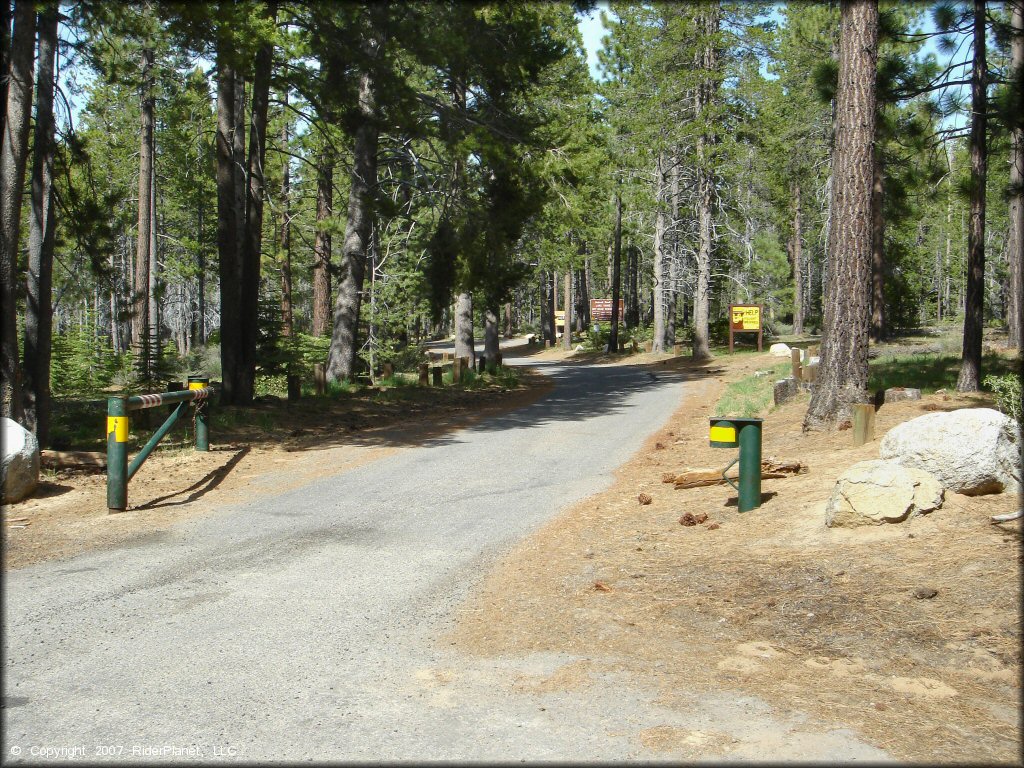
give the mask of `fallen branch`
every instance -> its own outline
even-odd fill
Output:
[[[107,465],[106,454],[102,452],[42,450],[40,454],[42,467],[56,469],[91,469],[99,471],[105,470]]]
[[[672,482],[676,490],[725,484],[721,470],[703,469],[687,469],[676,475],[663,475],[663,482]],[[780,479],[808,472],[807,466],[798,461],[780,461],[770,456],[761,461],[761,479]],[[729,479],[734,481],[738,480],[738,474],[730,474]]]
[[[991,520],[993,523],[1000,522],[1005,522],[1015,520],[1024,517],[1024,508],[1023,508],[1013,512],[1005,514],[992,516]]]

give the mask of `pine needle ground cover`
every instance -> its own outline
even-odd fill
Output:
[[[764,455],[807,463],[808,474],[763,482],[764,503],[753,512],[738,513],[735,492],[723,485],[676,491],[662,476],[690,467],[722,468],[736,454],[708,446],[708,424],[728,386],[772,364],[772,358],[720,355],[692,385],[680,408],[617,475],[612,488],[575,505],[508,553],[467,603],[448,641],[469,654],[492,659],[559,658],[565,662],[552,672],[508,681],[510,697],[558,689],[585,696],[613,680],[623,696],[641,696],[673,712],[664,725],[641,734],[641,742],[671,759],[805,759],[816,739],[854,736],[899,760],[930,764],[1017,761],[1020,754],[1020,521],[993,525],[991,516],[1015,510],[1020,502],[1014,493],[974,497],[948,493],[941,509],[903,524],[843,530],[824,527],[824,506],[838,475],[853,463],[877,457],[879,441],[894,425],[931,411],[993,405],[992,395],[931,394],[919,401],[885,404],[877,411],[875,440],[854,448],[850,432],[803,434],[806,393],[764,415]],[[723,696],[746,702],[737,718],[708,717]],[[680,526],[681,515],[709,515],[703,525]],[[664,365],[691,366],[679,358]]]

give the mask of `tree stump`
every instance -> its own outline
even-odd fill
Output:
[[[463,362],[464,358],[457,357],[453,359],[452,376],[452,383],[457,385],[457,384],[461,383],[462,376]]]
[[[421,363],[419,367],[419,386],[429,386],[429,371],[430,367],[428,363]]]
[[[438,387],[443,386],[443,366],[433,366],[432,368],[433,386]]]
[[[392,379],[394,376],[394,369],[393,364],[389,362],[382,363],[382,378],[387,379]]]

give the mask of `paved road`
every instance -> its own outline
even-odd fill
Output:
[[[635,734],[642,728],[679,721],[681,716],[653,704],[653,694],[617,683],[584,699],[568,692],[516,697],[495,683],[514,674],[547,674],[573,659],[549,654],[499,660],[465,659],[436,640],[451,624],[453,610],[497,556],[564,506],[609,484],[612,469],[626,459],[681,401],[685,383],[627,367],[603,368],[543,366],[557,386],[535,404],[274,497],[264,494],[203,519],[186,522],[133,545],[18,570],[5,579],[3,759],[35,760],[48,757],[277,760],[532,759],[588,760],[648,757]],[[714,710],[769,722],[755,700],[728,700]]]

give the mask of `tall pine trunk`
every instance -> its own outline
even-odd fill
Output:
[[[871,253],[871,193],[873,181],[873,142],[875,133],[876,103],[875,85],[878,39],[878,1],[844,0],[841,4],[841,21],[838,88],[836,102],[835,149],[833,157],[830,242],[823,308],[824,317],[818,378],[804,422],[804,429],[831,427],[850,418],[853,403],[867,402],[869,306]]]
[[[667,253],[668,264],[666,289],[667,293],[667,301],[665,325],[666,352],[675,346],[677,327],[677,314],[679,299],[680,270],[683,257],[679,234],[680,224],[679,212],[681,165],[678,149],[670,157],[671,168],[668,203],[669,207],[668,230],[665,235],[668,242]]]
[[[363,284],[370,245],[370,238],[375,211],[374,198],[377,182],[377,151],[379,136],[376,121],[376,100],[374,78],[368,70],[360,75],[358,100],[361,123],[356,130],[345,236],[341,258],[342,274],[334,307],[333,328],[326,373],[328,381],[338,381],[351,378],[354,373],[358,348],[358,325]],[[376,43],[371,40],[370,47],[376,50]]]
[[[568,351],[572,349],[572,321],[573,317],[572,296],[572,272],[571,268],[567,268],[563,277],[563,306],[564,310],[563,333],[563,343],[564,349]]]
[[[312,271],[312,316],[311,333],[315,336],[327,336],[330,326],[331,286],[331,252],[332,242],[329,227],[333,209],[333,159],[326,144],[320,151],[317,164],[316,219],[313,253],[314,259]]]
[[[486,308],[484,314],[484,354],[489,368],[493,368],[496,364],[500,348],[498,320],[498,306],[492,308]]]
[[[245,233],[241,251],[241,294],[240,307],[242,315],[241,339],[242,343],[242,364],[238,379],[240,389],[235,402],[250,403],[254,395],[255,376],[259,318],[259,298],[265,182],[264,166],[266,153],[266,134],[273,49],[271,41],[264,41],[257,51],[254,63],[251,99],[245,209]]]
[[[150,256],[153,216],[153,166],[155,119],[155,99],[153,91],[154,80],[153,76],[154,54],[152,49],[144,48],[141,53],[140,120],[137,234],[133,283],[132,344],[137,356],[137,367],[142,378],[147,381],[152,373],[152,342],[149,336],[150,325],[149,310],[150,288]]]
[[[294,326],[293,281],[291,257],[290,159],[288,153],[289,135],[287,113],[282,115],[280,138],[280,148],[284,151],[280,195],[281,222],[278,237],[280,269],[282,328],[282,336],[292,342],[296,333]],[[293,402],[301,398],[301,380],[294,361],[288,360],[286,377],[288,402]],[[281,98],[287,110],[288,92],[284,88]]]
[[[719,88],[717,71],[719,64],[717,42],[720,20],[720,8],[713,4],[700,14],[699,21],[703,42],[700,54],[701,79],[697,86],[696,111],[704,126],[696,141],[697,165],[696,169],[698,236],[696,264],[696,283],[693,300],[693,346],[692,355],[695,360],[711,359],[710,340],[710,303],[713,224],[713,207],[715,195],[714,170],[712,166],[711,149],[714,139],[714,130],[711,126],[715,118],[709,111],[716,104]]]
[[[875,341],[881,341],[886,337],[885,300],[884,290],[885,276],[885,256],[884,252],[885,222],[883,211],[884,199],[884,180],[881,154],[878,149],[876,140],[874,163],[871,206],[872,222],[872,289],[870,338]]]
[[[40,446],[48,445],[50,404],[50,366],[52,343],[52,314],[51,293],[55,224],[52,183],[55,146],[54,94],[59,8],[55,1],[42,8],[39,17],[39,35],[36,86],[37,91],[31,188],[31,207],[25,326],[24,367],[25,377],[25,427],[34,431]]]
[[[802,210],[801,187],[798,180],[793,186],[793,230],[791,244],[791,252],[794,286],[793,315],[793,335],[801,335],[804,331],[804,285],[802,239]]]
[[[237,373],[242,365],[241,298],[240,240],[243,235],[237,208],[235,156],[234,144],[237,77],[226,50],[218,50],[216,161],[217,209],[218,215],[217,235],[220,288],[220,351],[222,370],[222,383],[221,402],[226,405],[235,404],[239,397]]]
[[[10,64],[11,42],[11,27],[12,17],[10,0],[0,0],[0,135],[3,135],[6,123],[6,116],[8,89],[8,73]]]
[[[1010,4],[1013,37],[1011,43],[1011,76],[1017,98],[1016,119],[1012,129],[1012,137],[1010,171],[1010,187],[1008,253],[1010,280],[1009,301],[1007,322],[1009,345],[1019,350],[1024,349],[1024,261],[1024,116],[1024,25],[1024,0],[1013,0]]]
[[[616,191],[615,198],[615,218],[613,238],[612,270],[611,283],[611,297],[612,301],[608,352],[613,354],[618,352],[619,346],[618,338],[619,308],[621,269],[621,241],[622,219],[622,206],[621,195]]]
[[[979,391],[981,379],[985,257],[985,223],[987,164],[986,112],[987,108],[987,74],[985,0],[974,0],[974,53],[971,80],[972,102],[972,115],[969,145],[971,168],[970,201],[970,218],[968,232],[968,256],[962,355],[957,390],[961,392]]]
[[[703,360],[711,358],[709,325],[710,315],[711,258],[712,240],[712,183],[709,170],[703,167],[703,157],[706,145],[705,139],[702,137],[697,140],[699,163],[697,170],[698,204],[698,242],[696,262],[696,283],[693,300],[693,344],[692,355],[695,360]]]
[[[36,22],[35,4],[26,0],[20,0],[15,6],[10,52],[9,72],[2,73],[8,76],[5,122],[0,149],[0,415],[21,422],[23,418],[23,386],[17,332],[15,284],[21,231],[21,206],[26,163],[33,80],[33,62]]]
[[[469,359],[471,365],[475,365],[475,353],[473,329],[473,313],[472,296],[467,292],[460,292],[456,297],[454,321],[454,342],[455,354],[457,358],[465,357]]]
[[[673,342],[666,341],[667,317],[669,309],[669,259],[666,238],[665,184],[664,153],[657,157],[655,169],[655,198],[656,208],[653,245],[654,253],[654,318],[652,348],[652,352],[664,352],[667,345],[670,350]]]

